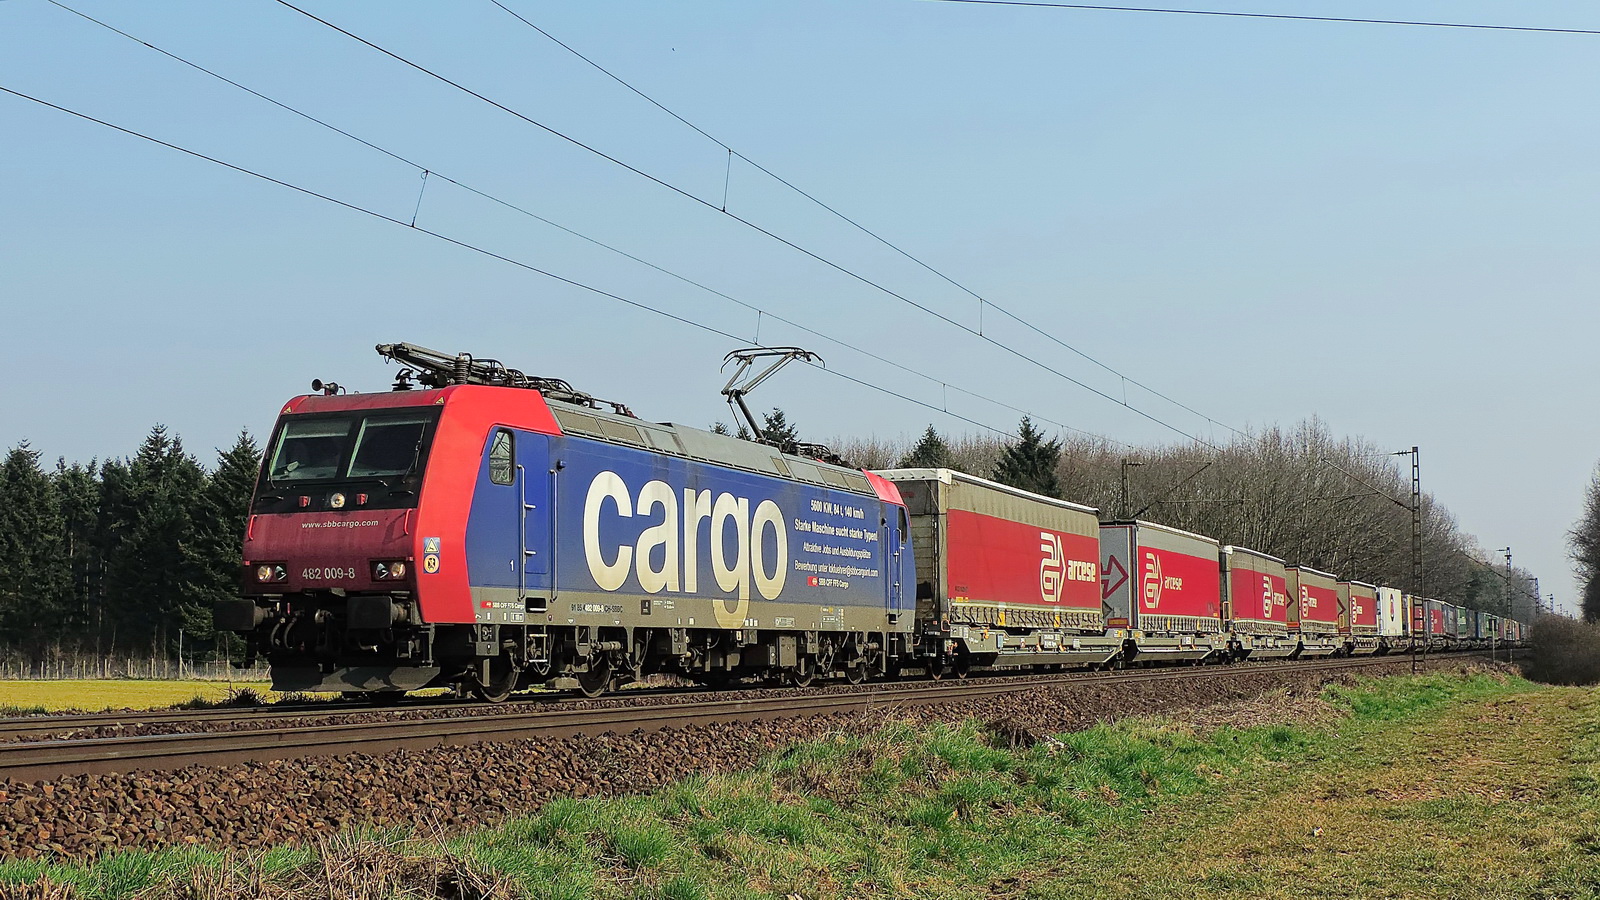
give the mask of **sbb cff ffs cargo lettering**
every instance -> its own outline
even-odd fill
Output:
[[[450,686],[494,702],[535,683],[594,696],[628,681],[663,672],[713,687],[749,680],[807,686],[818,678],[893,678],[905,673],[964,676],[975,669],[1122,665],[1165,661],[1386,652],[1417,638],[1440,646],[1519,634],[1511,620],[1475,619],[1424,615],[1423,601],[1285,565],[1282,560],[1149,522],[1101,522],[1095,508],[1051,499],[947,469],[864,471],[762,443],[636,417],[625,407],[486,360],[391,343],[378,352],[405,365],[392,392],[346,394],[332,387],[284,404],[264,455],[243,545],[243,596],[216,604],[216,626],[245,636],[252,660],[265,658],[279,690],[335,691],[388,699],[424,687]]]

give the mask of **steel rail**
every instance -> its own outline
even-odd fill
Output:
[[[0,778],[29,782],[76,775],[168,770],[197,764],[225,765],[314,756],[430,749],[488,741],[646,731],[719,723],[761,721],[869,711],[897,706],[925,706],[967,701],[1086,681],[1070,675],[1001,682],[945,682],[932,686],[833,694],[788,695],[730,700],[712,699],[674,704],[518,712],[502,715],[414,719],[213,733],[195,733],[21,742],[0,745]],[[1395,656],[1263,664],[1245,667],[1192,667],[1122,671],[1102,674],[1091,680],[1095,684],[1180,680],[1198,677],[1235,677],[1275,670],[1310,672],[1364,668],[1395,661]]]

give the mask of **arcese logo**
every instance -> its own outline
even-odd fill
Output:
[[[1039,534],[1042,557],[1040,565],[1040,596],[1046,603],[1061,603],[1066,581],[1077,581],[1092,583],[1099,583],[1098,562],[1066,559],[1061,534],[1041,530]]]

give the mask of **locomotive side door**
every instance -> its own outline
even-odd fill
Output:
[[[884,556],[887,564],[889,583],[886,595],[890,625],[898,624],[903,592],[903,576],[902,567],[905,555],[908,527],[907,517],[904,507],[895,506],[893,513],[884,517],[888,548]]]
[[[519,433],[516,440],[515,456],[518,515],[518,526],[521,560],[518,583],[520,597],[525,600],[529,595],[549,596],[548,574],[551,564],[554,507],[552,501],[549,437],[541,434]]]

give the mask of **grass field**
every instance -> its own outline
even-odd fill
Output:
[[[1375,681],[1324,692],[1311,716],[1287,719],[1283,700],[1236,714],[1224,710],[1180,721],[1123,721],[1014,750],[995,744],[976,723],[918,729],[900,726],[793,747],[748,773],[687,780],[646,797],[554,801],[536,815],[474,834],[444,838],[422,824],[415,832],[347,835],[320,845],[240,858],[200,849],[115,855],[89,866],[0,863],[0,885],[50,880],[80,898],[488,896],[555,898],[1094,898],[1289,897],[1299,898],[1600,897],[1600,699],[1586,689],[1538,687],[1515,678],[1435,675]]]
[[[269,691],[265,682],[233,682],[173,680],[0,680],[0,713],[23,711],[100,711],[110,709],[149,709],[169,707],[198,697],[214,702],[226,699],[230,690],[248,687],[270,701],[277,697]]]

